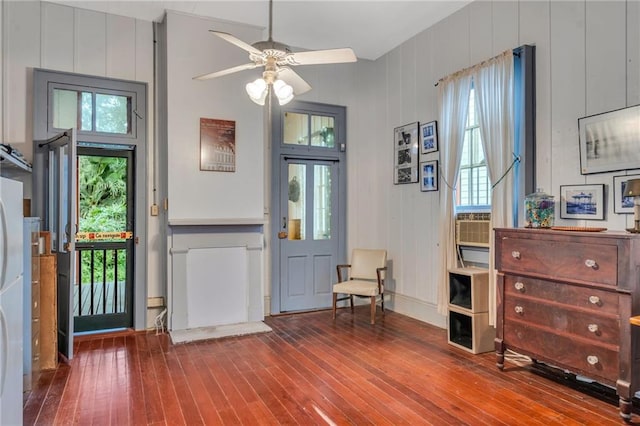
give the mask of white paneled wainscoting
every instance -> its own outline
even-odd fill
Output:
[[[264,243],[262,223],[257,221],[243,221],[242,223],[223,221],[208,223],[175,220],[170,222],[169,247],[169,329],[173,331],[197,329],[263,321],[264,317],[263,284],[263,251]]]

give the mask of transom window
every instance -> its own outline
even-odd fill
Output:
[[[305,145],[313,147],[328,148],[335,148],[334,120],[334,116],[310,115],[302,113],[286,112],[284,115],[284,132],[283,143],[291,145]]]
[[[473,87],[470,92],[467,120],[464,137],[464,143],[462,153],[456,196],[456,204],[462,210],[468,210],[476,207],[480,209],[488,208],[491,203],[491,189],[486,162],[475,105],[475,92]]]
[[[78,90],[65,87],[53,87],[52,92],[52,124],[54,129],[62,129],[75,128],[82,132],[86,132],[122,135],[132,135],[133,131],[132,108],[132,95],[99,91]]]

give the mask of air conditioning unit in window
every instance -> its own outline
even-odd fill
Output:
[[[456,244],[460,246],[489,247],[490,245],[490,213],[459,213],[456,217]]]

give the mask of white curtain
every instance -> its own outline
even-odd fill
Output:
[[[438,275],[438,312],[447,315],[448,297],[448,269],[457,266],[457,262],[455,242],[455,224],[454,219],[455,194],[454,190],[457,180],[463,145],[467,116],[471,83],[471,72],[461,72],[448,77],[438,83],[438,94],[440,150],[440,159],[441,163],[440,172],[440,213],[439,234],[441,260]]]
[[[490,181],[493,185],[491,203],[491,229],[501,227],[508,227],[513,226],[513,218],[514,188],[513,174],[509,170],[514,160],[514,111],[513,88],[513,52],[509,50],[502,54],[474,68],[472,73],[476,103],[476,111],[478,118],[482,142],[485,154]],[[491,231],[489,258],[489,321],[491,325],[495,325],[496,317],[496,278],[494,245],[494,233]]]

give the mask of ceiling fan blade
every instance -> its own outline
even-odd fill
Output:
[[[230,43],[235,45],[248,52],[258,55],[262,55],[262,51],[258,49],[228,33],[212,30],[208,30],[212,33]]]
[[[295,72],[289,68],[283,66],[278,72],[278,78],[284,81],[292,87],[295,95],[300,95],[307,92],[311,90],[311,86],[304,80]]]
[[[194,80],[206,80],[222,76],[241,71],[255,68],[258,66],[254,63],[249,63],[247,64],[241,65],[226,69],[193,77]]]
[[[299,52],[294,53],[287,58],[287,62],[292,65],[330,64],[335,63],[341,63],[356,62],[357,60],[356,56],[351,48],[342,48],[340,49],[334,49],[313,51]]]

